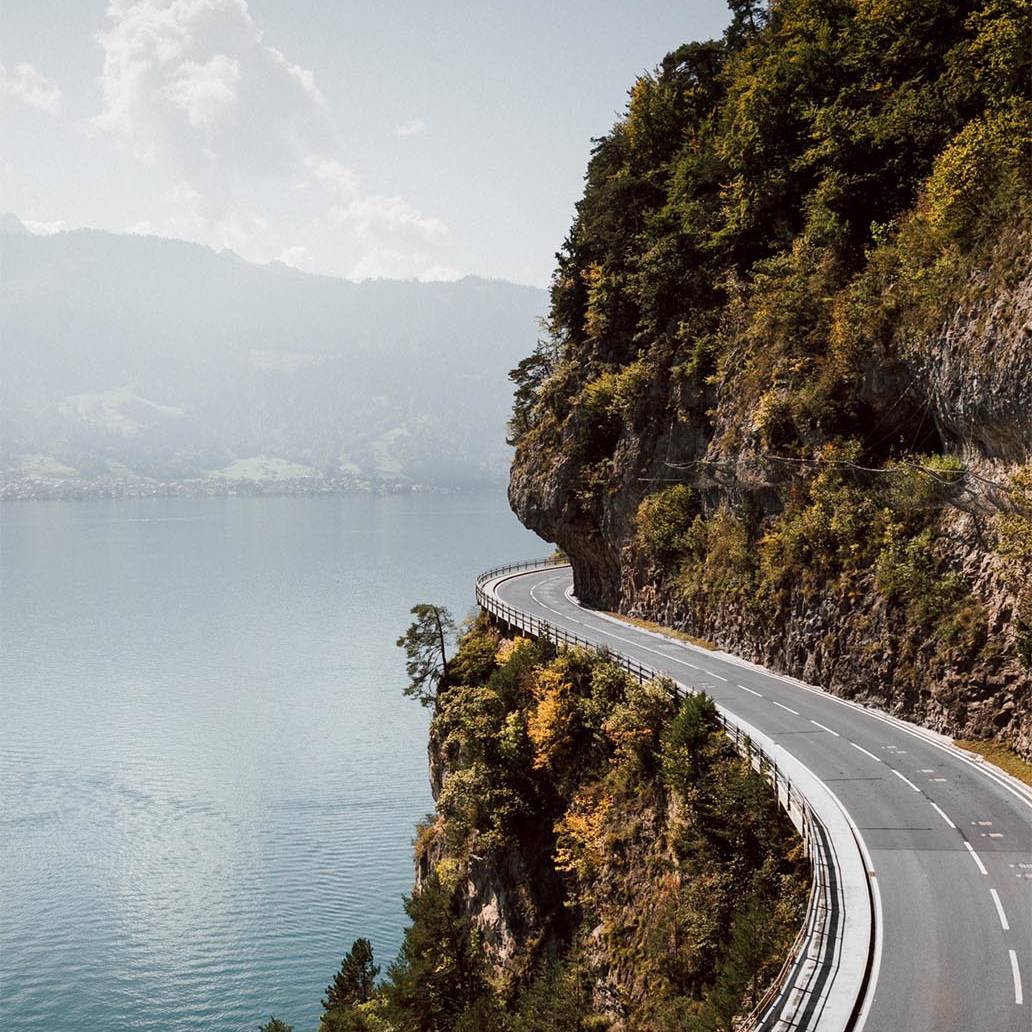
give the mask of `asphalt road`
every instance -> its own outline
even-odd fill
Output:
[[[805,764],[836,795],[856,825],[872,861],[876,903],[877,944],[873,980],[865,1008],[864,1032],[1032,1032],[1032,795],[949,745],[947,739],[724,655],[669,640],[577,605],[567,594],[573,582],[570,568],[551,568],[503,580],[496,592],[506,603],[666,673],[678,681],[705,690],[734,715],[765,732]]]

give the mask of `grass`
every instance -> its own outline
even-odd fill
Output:
[[[620,620],[641,628],[671,637],[710,651],[719,651],[718,646],[711,641],[690,635],[685,632],[662,625],[651,621],[614,612],[607,613]]]
[[[955,740],[955,745],[966,750],[980,755],[1006,772],[1022,781],[1032,787],[1032,763],[1027,762],[1011,749],[1005,745],[991,740]]]

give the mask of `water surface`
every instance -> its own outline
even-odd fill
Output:
[[[472,604],[472,578],[481,567],[546,550],[509,513],[500,492],[489,496],[224,498],[18,503],[0,506],[0,1027],[6,1032],[253,1032],[272,1012],[306,1032],[316,1024],[321,993],[354,937],[369,935],[382,962],[394,957],[404,923],[400,897],[410,889],[412,825],[432,806],[426,779],[426,711],[401,696],[405,663],[394,643],[414,602],[435,599],[463,615]]]

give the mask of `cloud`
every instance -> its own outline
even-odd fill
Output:
[[[422,133],[426,127],[425,123],[420,119],[414,119],[398,125],[395,129],[396,135],[400,137],[408,137]]]
[[[346,161],[332,131],[332,113],[312,73],[267,44],[245,0],[109,0],[107,30],[98,37],[103,50],[102,109],[90,123],[95,132],[112,136],[169,181],[161,193],[164,212],[145,212],[147,219],[134,225],[135,231],[195,239],[217,248],[229,248],[250,260],[264,262],[276,259],[308,270],[355,277],[451,275],[442,253],[452,238],[447,224],[400,197],[366,187],[358,171]],[[424,127],[420,121],[397,127],[400,135],[413,135]]]
[[[288,61],[281,52],[265,44],[244,0],[114,0],[108,6],[109,28],[99,37],[104,53],[102,77],[103,109],[92,124],[124,141],[142,158],[168,167],[199,194],[213,219],[228,210],[233,192],[242,182],[281,174],[297,165],[305,151],[328,144],[325,102],[311,72]]]
[[[45,221],[36,221],[28,219],[23,219],[23,224],[32,234],[48,236],[67,230],[69,228],[67,223],[63,220]]]
[[[395,243],[433,244],[443,242],[449,235],[449,227],[438,218],[425,215],[400,197],[379,195],[358,196],[345,205],[339,205],[331,209],[331,217],[339,224],[351,226],[357,239],[373,243],[380,242],[387,238]]]
[[[308,248],[302,245],[295,245],[285,249],[277,256],[275,260],[292,267],[305,271],[309,270],[312,264],[312,255]]]
[[[0,63],[0,96],[12,98],[32,108],[51,114],[56,114],[61,107],[62,93],[57,84],[38,71],[32,64],[22,62],[9,71]]]
[[[237,103],[241,75],[239,62],[219,53],[203,64],[192,61],[183,62],[175,77],[165,88],[165,94],[171,103],[185,112],[191,127],[211,130]]]

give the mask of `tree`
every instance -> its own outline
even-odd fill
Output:
[[[447,667],[446,638],[455,632],[455,624],[448,610],[435,605],[423,603],[413,607],[411,612],[415,619],[402,637],[397,640],[398,647],[404,648],[407,657],[406,670],[411,683],[404,689],[404,695],[416,698],[425,707],[433,704]]]
[[[260,1028],[258,1032],[293,1032],[293,1026],[287,1024],[272,1015],[269,1021]]]
[[[509,378],[515,385],[512,415],[508,425],[509,433],[506,441],[512,446],[533,426],[533,412],[541,387],[557,366],[559,359],[559,345],[553,337],[539,339],[531,355],[521,360],[509,374]]]
[[[343,959],[340,969],[335,975],[332,984],[326,988],[326,997],[322,1001],[323,1007],[328,1011],[368,1001],[372,997],[380,968],[375,964],[372,946],[367,938],[357,938]]]

